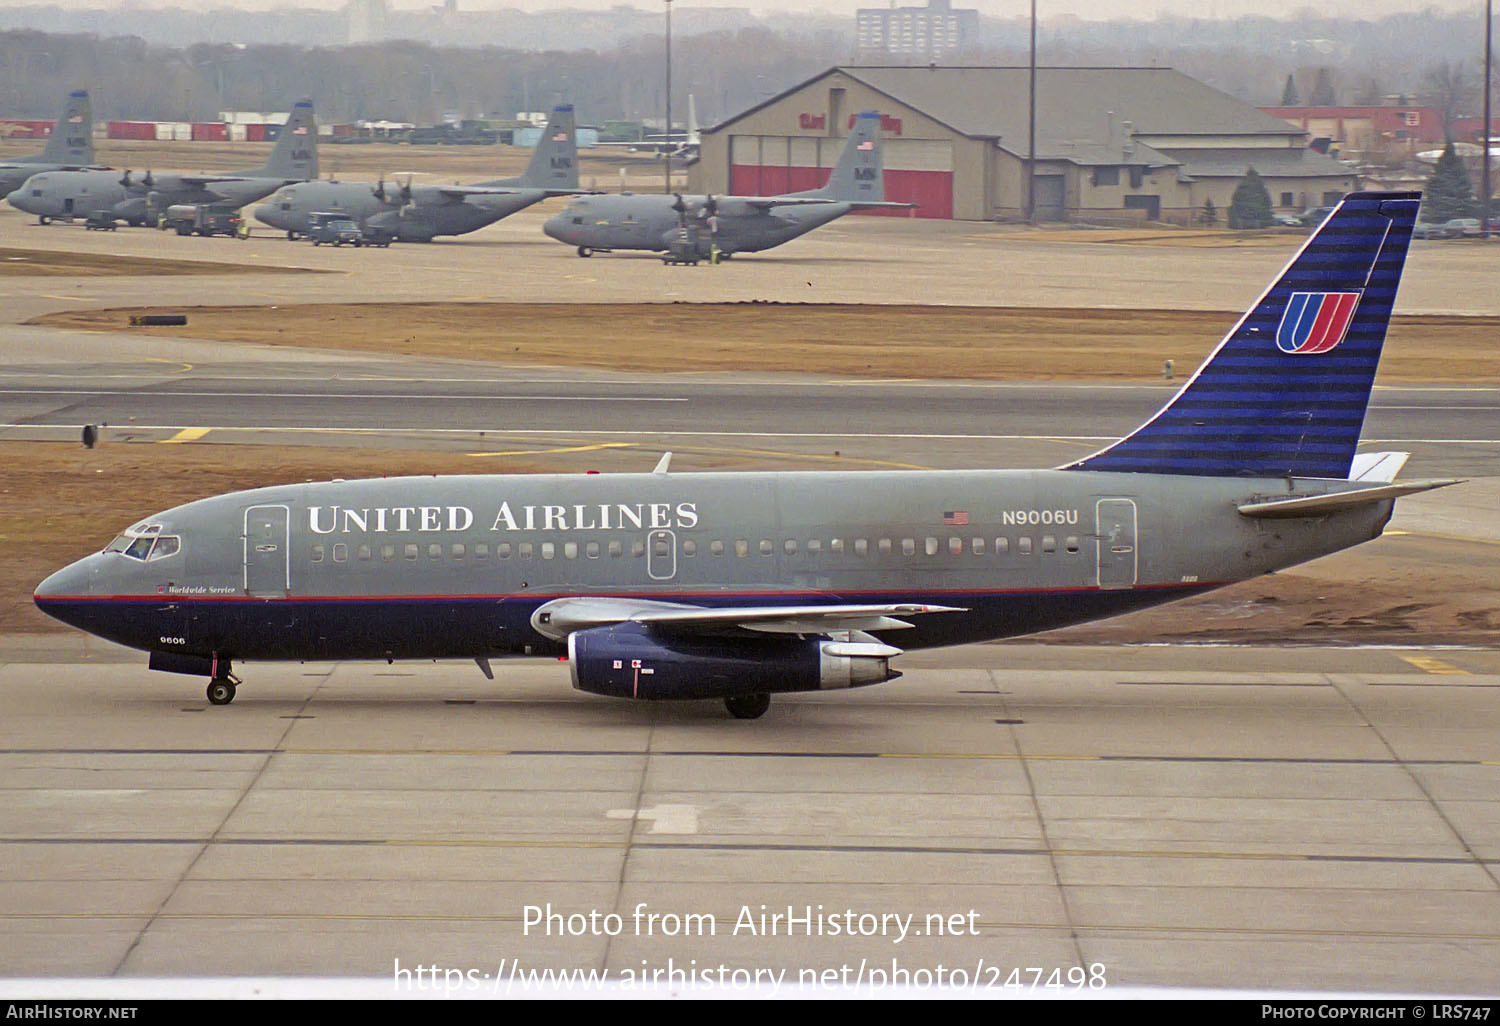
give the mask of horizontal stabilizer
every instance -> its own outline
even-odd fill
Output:
[[[1387,484],[1393,482],[1409,458],[1410,453],[1402,452],[1357,453],[1351,464],[1349,480],[1354,481],[1374,482]]]
[[[1403,496],[1461,483],[1464,479],[1442,479],[1406,482],[1320,495],[1312,495],[1248,503],[1237,507],[1239,513],[1249,517],[1272,518],[1310,517],[1334,513],[1370,503],[1398,498]]]

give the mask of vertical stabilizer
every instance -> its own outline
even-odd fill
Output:
[[[579,185],[574,107],[570,104],[555,106],[541,135],[525,172],[520,178],[507,180],[493,184],[562,191],[576,191]]]
[[[1210,476],[1349,478],[1420,200],[1420,192],[1349,194],[1166,407],[1128,437],[1063,469]]]
[[[82,89],[69,94],[45,147],[36,159],[37,163],[57,164],[67,166],[85,166],[94,164],[93,125],[89,94]]]
[[[880,113],[867,110],[857,115],[828,183],[819,189],[797,194],[846,202],[882,203],[885,199],[880,138]]]
[[[303,100],[295,104],[281,130],[269,159],[262,167],[245,173],[247,177],[281,179],[289,182],[315,180],[318,175],[318,133],[312,100]]]

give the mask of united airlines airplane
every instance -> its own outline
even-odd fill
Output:
[[[1164,603],[1289,566],[1379,537],[1397,498],[1453,481],[1394,482],[1406,454],[1355,452],[1419,202],[1416,192],[1348,195],[1170,403],[1128,437],[1084,459],[1054,470],[883,472],[671,473],[667,459],[647,474],[426,477],[280,485],[203,499],[147,517],[99,551],[50,576],[34,593],[42,611],[88,632],[147,651],[151,668],[207,677],[210,703],[233,701],[239,661],[469,658],[489,677],[491,658],[515,654],[566,654],[578,690],[631,699],[721,699],[737,718],[762,716],[773,693],[849,688],[891,680],[901,649],[961,644],[1020,635]]]

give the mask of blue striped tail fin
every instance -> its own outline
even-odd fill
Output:
[[[1062,469],[1116,472],[1216,476],[1347,478],[1359,438],[1420,200],[1420,192],[1350,193],[1306,243],[1281,274],[1165,408],[1126,438]]]

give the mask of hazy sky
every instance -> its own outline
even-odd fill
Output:
[[[1133,4],[1122,4],[1115,0],[1038,0],[1039,17],[1043,22],[1061,14],[1093,20],[1123,17],[1150,19],[1160,12],[1225,19],[1250,14],[1278,17],[1309,8],[1324,16],[1367,17],[1433,8],[1449,11],[1473,10],[1480,21],[1483,5],[1472,0],[1432,0],[1428,2],[1403,2],[1399,0],[1320,0],[1315,5],[1303,0],[1141,0]],[[130,0],[126,3],[109,0],[0,0],[0,8],[48,4],[71,8],[108,7],[221,6],[263,10],[285,7],[303,7],[329,10],[343,7],[346,0],[175,0]],[[747,8],[756,12],[815,10],[832,14],[851,13],[861,7],[890,6],[890,0],[687,0],[673,0],[680,6],[727,7]],[[458,0],[459,9],[492,9],[506,7],[534,10],[563,7],[602,9],[612,6],[619,0]],[[995,17],[1022,17],[1029,9],[1029,0],[952,0],[955,7],[973,8]],[[442,0],[386,0],[392,9],[415,9],[440,4]],[[644,9],[660,9],[662,0],[635,0],[629,5]],[[897,0],[898,5],[923,6],[927,0]]]

